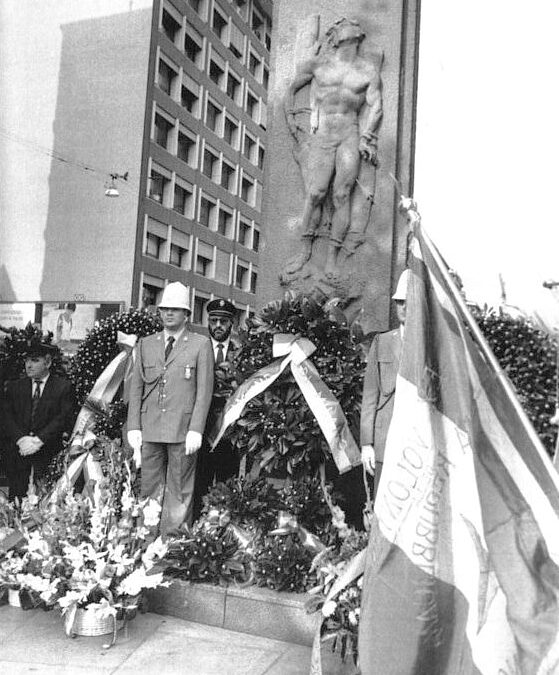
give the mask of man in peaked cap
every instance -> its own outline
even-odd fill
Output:
[[[231,443],[227,440],[222,440],[212,452],[211,445],[220,426],[226,399],[219,391],[219,382],[220,372],[232,359],[238,348],[231,338],[231,333],[236,313],[236,307],[226,299],[216,298],[207,304],[208,328],[210,336],[215,367],[214,386],[214,392],[207,420],[202,448],[199,455],[196,475],[194,516],[199,517],[203,498],[214,481],[221,482],[237,474],[239,466],[239,459]]]
[[[128,418],[128,440],[134,451],[136,462],[142,464],[141,495],[157,499],[163,504],[160,529],[163,535],[184,523],[192,522],[194,483],[197,455],[202,443],[202,437],[213,391],[213,360],[210,339],[189,331],[187,325],[190,309],[187,288],[179,282],[172,282],[164,290],[159,307],[164,330],[140,340],[130,390]]]
[[[406,298],[409,270],[405,269],[400,277],[393,298],[395,303],[399,327],[394,330],[376,335],[372,343],[367,360],[367,367],[364,376],[360,431],[363,464],[368,472],[375,476],[374,491],[376,495],[384,458],[385,443],[393,411],[395,387],[401,352],[406,310]]]
[[[32,469],[34,480],[40,477],[45,473],[51,459],[63,449],[63,434],[70,431],[73,425],[76,402],[73,387],[68,380],[51,373],[52,360],[57,348],[49,345],[44,336],[28,339],[22,347],[25,363],[26,377],[7,383],[1,406],[2,418],[1,423],[6,455],[5,460],[10,498],[26,496]]]

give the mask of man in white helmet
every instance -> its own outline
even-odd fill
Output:
[[[210,340],[206,337],[189,331],[187,325],[190,309],[187,288],[179,282],[172,282],[164,290],[159,307],[164,330],[139,341],[130,391],[128,418],[128,440],[133,449],[136,462],[142,466],[141,487],[142,497],[152,497],[162,502],[161,533],[165,534],[186,522],[190,525],[192,518],[194,483],[197,454],[202,442],[202,436],[213,392],[213,358]]]
[[[375,496],[377,490],[384,458],[385,443],[393,411],[396,378],[399,366],[406,312],[406,295],[409,272],[406,268],[400,277],[393,297],[400,326],[394,330],[376,335],[372,343],[367,360],[367,367],[364,376],[360,431],[363,464],[368,472],[375,476],[374,487]]]

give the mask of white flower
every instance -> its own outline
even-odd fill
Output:
[[[161,506],[158,501],[153,499],[149,499],[149,501],[143,506],[144,524],[148,527],[156,527],[159,523],[161,510]]]
[[[356,626],[358,623],[358,618],[357,611],[351,610],[348,614],[348,618],[349,622],[352,626]]]
[[[150,588],[155,588],[163,584],[163,573],[147,575],[145,569],[141,568],[135,570],[129,575],[122,580],[117,589],[117,595],[127,595],[134,596],[139,594],[143,589]]]
[[[149,544],[145,552],[142,556],[142,562],[147,569],[151,568],[155,562],[156,558],[159,559],[163,558],[166,553],[168,548],[167,544],[164,544],[160,536],[155,541]]]
[[[322,614],[324,617],[328,617],[332,615],[335,611],[337,606],[336,602],[332,600],[327,600],[324,604],[322,608]]]

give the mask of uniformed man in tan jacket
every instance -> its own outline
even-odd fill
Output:
[[[165,534],[186,522],[190,525],[192,518],[192,502],[197,454],[202,442],[202,436],[213,392],[213,358],[210,340],[206,337],[189,331],[187,325],[190,310],[187,287],[178,282],[172,282],[164,290],[159,308],[165,330],[139,340],[130,391],[128,418],[128,440],[133,449],[136,462],[142,466],[141,487],[142,497],[152,497],[162,502],[161,533]]]

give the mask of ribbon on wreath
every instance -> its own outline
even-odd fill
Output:
[[[272,353],[276,360],[262,368],[240,385],[225,405],[221,426],[211,449],[215,448],[228,428],[239,419],[247,403],[265,390],[276,381],[286,368],[290,365],[292,374],[317,421],[329,446],[339,472],[343,473],[362,463],[359,449],[351,434],[347,420],[338,401],[323,381],[309,357],[316,349],[310,340],[289,334],[275,334],[273,338]]]
[[[97,483],[102,479],[103,475],[100,462],[93,449],[95,444],[96,437],[93,430],[97,414],[107,413],[109,405],[112,401],[120,386],[124,384],[124,397],[126,401],[134,360],[134,348],[138,339],[135,334],[127,334],[117,331],[117,344],[121,351],[111,361],[101,373],[94,384],[81,409],[76,420],[69,443],[68,458],[73,458],[65,473],[58,481],[53,496],[57,495],[58,489],[66,489],[74,484],[83,470],[85,482],[93,480]]]
[[[326,547],[317,536],[313,534],[301,525],[298,521],[297,516],[287,511],[279,511],[277,518],[277,527],[268,533],[270,536],[294,534],[298,536],[301,543],[305,548],[315,554],[321,553]]]

